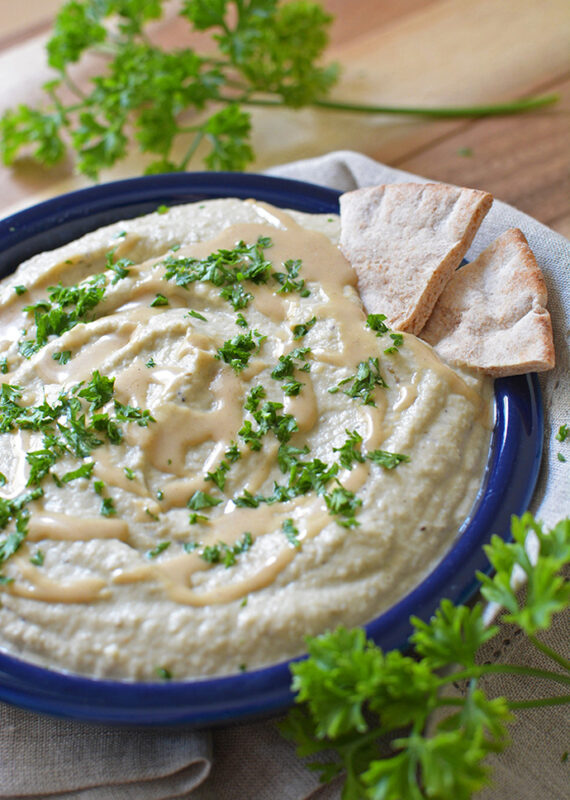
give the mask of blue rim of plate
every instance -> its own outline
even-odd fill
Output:
[[[232,676],[186,681],[135,683],[95,679],[51,670],[0,653],[0,700],[34,711],[77,720],[118,725],[204,727],[257,718],[282,712],[291,705],[289,661]],[[454,544],[439,564],[416,588],[364,628],[369,636],[386,650],[405,646],[411,630],[410,614],[428,620],[443,597],[462,603],[479,587],[475,573],[490,568],[482,548],[494,534],[509,540],[511,514],[522,514],[528,507],[538,476],[543,442],[543,408],[537,374],[498,379],[495,383],[495,425],[483,485],[473,511],[460,530]],[[8,275],[20,262],[40,251],[52,249],[111,222],[148,213],[161,205],[172,205],[222,197],[255,198],[281,207],[316,213],[337,213],[339,192],[313,184],[248,173],[183,173],[135,178],[83,189],[47,201],[0,221],[0,278]]]

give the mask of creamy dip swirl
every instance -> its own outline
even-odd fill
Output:
[[[221,200],[181,207],[108,226],[58,250],[31,259],[0,286],[0,387],[7,410],[18,406],[29,423],[8,425],[0,436],[0,506],[5,512],[0,544],[12,536],[19,546],[1,565],[0,648],[57,669],[121,679],[153,680],[158,670],[177,679],[227,673],[271,663],[303,652],[304,637],[334,626],[360,624],[378,615],[418,583],[448,550],[480,489],[489,446],[491,382],[449,369],[420,339],[384,330],[377,317],[367,326],[352,269],[337,248],[338,218],[282,211],[254,201]],[[59,334],[38,335],[52,286],[101,288],[95,304]],[[238,262],[236,280],[216,285],[211,273],[189,282],[187,276],[214,253],[234,251],[240,242],[258,255]],[[43,403],[60,411],[40,430],[28,420]],[[258,282],[239,273],[258,257],[265,272]],[[77,428],[92,433],[82,445],[74,438]]]

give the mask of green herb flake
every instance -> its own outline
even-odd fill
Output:
[[[386,315],[382,314],[368,314],[366,321],[366,327],[367,327],[376,332],[377,336],[381,336],[389,331],[389,327],[385,323]]]
[[[167,668],[163,666],[155,667],[155,672],[158,677],[163,680],[168,681],[172,679],[172,675],[171,671]]]
[[[220,504],[222,500],[214,497],[198,489],[187,502],[187,507],[192,510],[198,511],[207,508],[216,506]]]
[[[230,470],[230,466],[226,461],[222,460],[218,467],[212,472],[208,472],[206,476],[206,480],[214,482],[222,492],[225,488],[226,474]]]
[[[157,207],[156,211],[159,215],[163,215],[169,211],[169,206],[165,205],[166,204],[162,204]]]
[[[298,538],[299,534],[298,530],[295,526],[292,519],[288,518],[283,522],[282,529],[286,537],[288,542],[295,548],[300,548],[301,544]]]
[[[159,520],[159,516],[155,513],[153,512],[147,507],[146,509],[145,507],[145,512],[149,518],[156,522],[160,521]]]
[[[146,367],[149,368],[153,368],[157,365],[156,364],[154,360],[151,356],[145,364]]]
[[[351,470],[355,462],[363,463],[366,460],[360,451],[360,445],[362,441],[362,436],[356,430],[352,431],[345,429],[348,438],[340,448],[333,448],[333,452],[340,452],[339,462],[342,467],[346,469]]]
[[[222,347],[218,348],[216,358],[223,361],[231,366],[237,374],[241,372],[248,364],[250,358],[253,353],[259,350],[266,337],[261,335],[256,331],[250,331],[246,334],[239,334],[231,339],[225,341]],[[257,341],[254,340],[254,334],[257,339]]]
[[[557,455],[558,460],[561,462],[565,463],[567,460],[565,456],[560,452],[558,452]]]
[[[157,557],[167,549],[170,547],[171,543],[170,541],[161,541],[153,548],[149,550],[145,553],[145,556],[150,559],[153,559]]]
[[[71,353],[70,349],[65,351],[60,351],[52,353],[52,359],[57,362],[61,365],[67,364],[71,358]]]
[[[77,479],[82,478],[90,479],[94,468],[94,462],[90,462],[82,465],[75,470],[65,473],[60,479],[63,484],[68,483],[72,481]]]
[[[94,491],[99,495],[102,495],[105,489],[105,485],[103,481],[101,480],[96,480],[93,484]]]
[[[7,358],[8,357],[4,356],[0,358],[0,373],[3,374],[7,374],[8,372],[8,365]]]
[[[193,512],[189,516],[189,524],[192,525],[207,522],[210,520],[207,516]]]
[[[103,498],[102,500],[100,512],[101,515],[106,517],[115,516],[116,512],[112,498]]]
[[[45,556],[44,552],[41,550],[39,548],[29,560],[29,562],[36,566],[41,566],[44,564]]]
[[[407,455],[397,453],[393,453],[379,449],[368,452],[366,458],[373,462],[375,464],[384,468],[384,469],[391,470],[397,467],[401,463],[409,462],[411,458]]]
[[[150,307],[156,307],[165,306],[169,305],[169,300],[162,294],[158,293],[153,301],[150,303]]]
[[[337,517],[337,522],[344,527],[350,528],[359,525],[355,515],[362,504],[362,500],[355,496],[354,492],[341,487],[335,487],[330,493],[323,495],[330,514]]]
[[[562,424],[559,429],[555,437],[559,442],[565,442],[567,438],[570,431],[568,424]]]
[[[389,355],[398,352],[399,348],[403,343],[403,335],[399,333],[392,333],[388,334],[393,341],[393,344],[384,350],[384,353]]]
[[[358,365],[356,374],[339,382],[337,386],[329,388],[329,393],[336,393],[344,386],[348,387],[342,390],[344,394],[353,399],[360,399],[362,405],[375,405],[373,394],[376,386],[386,388],[387,386],[379,371],[379,364],[377,358],[370,357],[367,361],[362,361]]]
[[[192,542],[186,542],[183,544],[183,548],[184,552],[189,553],[191,553],[198,549],[200,545],[199,543],[195,541],[190,541]]]
[[[232,441],[227,449],[224,454],[226,459],[231,463],[235,463],[237,461],[241,458],[241,453],[238,447],[236,442]]]
[[[304,323],[298,324],[293,326],[292,330],[294,340],[299,339],[305,336],[314,325],[316,324],[317,320],[316,316],[314,316]]]
[[[124,467],[124,473],[127,479],[131,481],[135,479],[136,475],[134,471],[130,468],[128,467]]]
[[[241,312],[239,314],[238,312],[235,322],[235,324],[239,326],[239,327],[246,328],[248,327],[248,323],[246,319]]]
[[[188,316],[191,317],[198,319],[207,323],[208,319],[198,312],[194,310],[190,310],[188,313]]]
[[[23,285],[17,285],[13,287],[15,292],[19,297],[28,291],[27,287]]]
[[[7,480],[6,476],[2,473],[0,471],[0,487],[2,487],[6,485],[7,484]]]

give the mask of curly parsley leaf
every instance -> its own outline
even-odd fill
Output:
[[[298,705],[281,726],[283,734],[296,742],[300,757],[312,756],[312,765],[324,782],[343,772],[346,780],[343,796],[395,800],[467,800],[490,781],[485,759],[489,753],[501,751],[507,744],[507,726],[518,703],[501,697],[490,698],[478,683],[479,677],[501,671],[536,677],[533,670],[520,665],[479,663],[477,656],[480,646],[497,634],[497,627],[486,628],[480,602],[469,608],[444,599],[429,622],[412,617],[414,655],[404,655],[396,650],[386,652],[369,640],[362,629],[347,630],[343,628],[307,640],[309,658],[291,665],[292,683]],[[520,625],[532,643],[556,663],[556,671],[540,670],[541,683],[548,677],[558,685],[570,686],[570,662],[534,639],[533,631],[549,626],[552,614],[568,607],[570,597],[559,573],[570,561],[570,518],[560,522],[548,533],[528,514],[512,520],[513,543],[494,538],[486,550],[497,574],[485,581],[484,592],[489,599],[507,602],[507,620]],[[528,587],[526,600],[517,601],[510,585],[514,565],[527,573]],[[464,697],[447,695],[442,689],[459,678],[470,680]],[[537,536],[541,553],[533,564],[523,546],[529,533]],[[387,734],[394,735],[388,753],[381,739]],[[533,705],[550,705],[552,697],[533,699]],[[570,695],[555,697],[557,703],[570,703]]]

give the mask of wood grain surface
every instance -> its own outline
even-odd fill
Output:
[[[368,116],[321,110],[253,109],[254,128],[253,143],[257,156],[253,171],[293,159],[317,155],[336,149],[358,150],[378,160],[438,180],[485,189],[566,235],[570,235],[570,188],[568,134],[570,127],[570,5],[567,0],[358,0],[326,0],[322,3],[335,17],[327,58],[342,63],[343,73],[333,98],[379,104],[468,105],[523,97],[532,93],[559,92],[561,101],[547,109],[516,116],[473,120],[429,120],[399,116]],[[35,102],[41,98],[41,85],[52,74],[45,64],[44,47],[50,19],[59,4],[54,0],[27,0],[19,5],[1,1],[6,7],[0,27],[0,111],[21,102]],[[0,167],[0,215],[56,194],[89,184],[86,179],[74,173],[71,161],[50,170],[41,169],[23,157],[14,168]],[[169,15],[155,27],[153,35],[163,44],[175,46],[189,42],[187,29]],[[102,174],[102,180],[141,174],[146,160],[133,151],[127,160]],[[87,81],[94,63],[81,63],[75,73],[79,81]],[[200,169],[198,160],[190,166]]]

